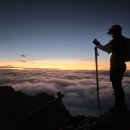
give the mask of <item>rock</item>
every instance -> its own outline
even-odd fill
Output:
[[[44,130],[42,129],[49,130],[57,130],[60,128],[64,128],[64,127],[69,125],[72,121],[72,117],[70,113],[69,112],[59,100],[53,96],[51,96],[45,93],[40,93],[34,96],[30,96],[20,91],[16,91],[10,86],[1,86],[0,89],[0,130],[22,130],[26,129],[37,130]]]
[[[85,120],[81,123],[79,123],[79,126],[75,129],[78,130],[130,130],[130,112],[128,111],[129,112],[122,114],[124,113],[120,114],[113,114],[109,112],[101,114],[99,117],[91,117],[85,119],[87,120]]]

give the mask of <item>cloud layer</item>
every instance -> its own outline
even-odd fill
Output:
[[[96,85],[95,72],[93,71],[73,71],[53,70],[42,70],[38,69],[32,70],[9,70],[5,69],[7,70],[0,70],[0,85],[9,85],[13,86],[16,90],[21,90],[31,95],[33,95],[39,92],[45,92],[51,94],[56,95],[57,91],[62,91],[65,95],[63,101],[66,106],[71,112],[73,114],[79,114],[94,115],[98,113],[97,108],[96,89]],[[114,97],[112,96],[113,90],[112,92],[111,84],[109,80],[109,73],[106,71],[100,71],[99,75],[100,91],[101,107],[101,111],[106,111],[114,102]],[[128,71],[125,75],[123,83],[124,88],[126,92],[127,101],[128,105],[130,105],[129,98],[130,100],[130,95],[129,97],[130,91],[130,82],[129,77],[130,79],[130,74]]]

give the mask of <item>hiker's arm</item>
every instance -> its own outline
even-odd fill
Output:
[[[108,53],[111,53],[111,44],[109,43],[105,45],[98,44],[100,45],[97,45],[98,48]]]
[[[112,49],[112,45],[110,41],[109,43],[105,45],[101,45],[100,42],[95,39],[93,42],[98,48],[108,53],[111,53],[112,52],[111,47]]]

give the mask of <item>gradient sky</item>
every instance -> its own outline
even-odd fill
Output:
[[[100,0],[1,0],[0,5],[0,62],[0,66],[21,67],[51,68],[70,69],[94,69],[94,46],[92,42],[95,37],[104,44],[110,41],[111,37],[107,33],[108,29],[115,24],[120,24],[123,28],[123,34],[128,37],[130,37],[130,16],[129,18],[130,10],[130,0],[106,0],[108,1]],[[103,52],[99,51],[100,55],[99,59],[99,63],[100,69],[106,68],[109,63],[109,55]]]

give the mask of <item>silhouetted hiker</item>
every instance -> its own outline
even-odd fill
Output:
[[[124,91],[122,87],[122,81],[123,75],[126,69],[125,59],[124,52],[125,51],[124,46],[127,39],[128,41],[128,38],[124,37],[122,34],[122,27],[119,25],[114,25],[109,29],[108,34],[111,35],[113,39],[107,44],[103,46],[103,45],[99,44],[101,43],[96,39],[94,39],[93,43],[100,49],[106,52],[111,53],[112,53],[110,60],[110,81],[112,82],[112,86],[114,91],[115,98],[115,102],[114,107],[110,108],[109,111],[112,112],[126,112],[127,110],[127,106],[125,102],[125,95]]]

